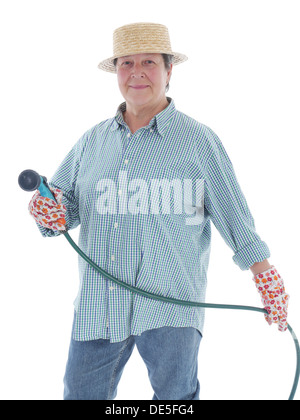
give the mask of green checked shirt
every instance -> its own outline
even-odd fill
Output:
[[[267,246],[256,233],[254,221],[235,175],[232,164],[220,140],[212,130],[177,110],[172,99],[168,98],[169,106],[153,118],[149,124],[132,134],[124,121],[122,112],[126,109],[126,103],[121,104],[115,117],[101,122],[88,131],[82,136],[62,162],[49,184],[63,191],[63,203],[67,208],[66,219],[69,230],[80,226],[79,246],[95,263],[122,281],[151,292],[173,298],[203,302],[205,298],[210,250],[212,221],[234,254],[232,259],[243,270],[270,256]],[[204,321],[204,309],[180,306],[149,299],[129,292],[107,280],[79,257],[80,287],[75,303],[75,314],[73,338],[80,341],[93,340],[101,338],[116,342],[122,341],[131,335],[139,335],[144,331],[165,326],[178,327],[193,327],[202,332]],[[44,236],[57,236],[55,232],[39,227]]]

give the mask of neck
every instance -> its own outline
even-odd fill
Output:
[[[151,122],[152,118],[164,110],[169,104],[167,99],[165,96],[164,100],[154,106],[135,106],[127,102],[126,103],[126,110],[123,114],[124,120],[133,134],[140,128],[147,126]]]

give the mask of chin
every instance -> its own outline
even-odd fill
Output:
[[[145,105],[150,102],[151,102],[152,96],[148,94],[148,95],[137,93],[139,94],[129,95],[128,95],[126,99],[133,104],[137,106],[140,106]]]

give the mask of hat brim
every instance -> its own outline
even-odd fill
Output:
[[[99,63],[98,68],[107,72],[113,73],[117,73],[116,68],[114,64],[114,60],[121,57],[117,56],[113,56]],[[173,56],[173,65],[177,65],[182,63],[188,60],[187,56],[183,54],[174,52],[170,52],[172,53],[167,53]],[[141,54],[141,52],[131,52],[130,54],[126,54],[126,55],[130,55]],[[157,53],[157,51],[153,52],[147,51],[147,53]]]

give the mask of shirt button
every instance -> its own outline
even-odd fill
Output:
[[[110,286],[109,289],[111,291],[113,291],[115,288],[116,287]]]
[[[114,226],[116,228],[118,228],[118,223],[115,223]]]
[[[128,164],[128,160],[127,159],[123,162],[127,165]]]
[[[131,136],[130,132],[129,134],[128,132],[127,137],[130,138]]]
[[[115,261],[115,255],[112,255],[111,257],[111,261]]]
[[[150,129],[151,134],[154,130],[152,129]]]

